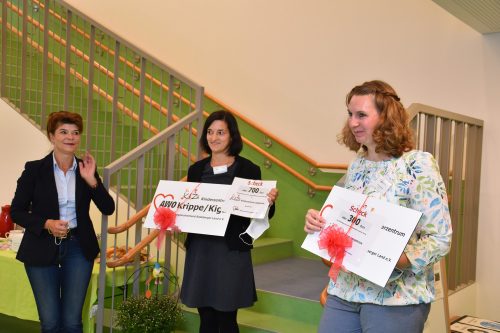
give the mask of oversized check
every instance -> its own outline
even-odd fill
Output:
[[[206,183],[199,183],[161,180],[158,185],[143,227],[159,229],[154,220],[154,215],[158,207],[165,207],[169,208],[176,213],[176,220],[175,225],[183,232],[203,234],[220,236],[224,236],[227,226],[230,214],[224,210],[224,203],[226,194],[230,185],[226,185]]]
[[[326,220],[328,225],[334,224],[340,227],[352,237],[352,247],[347,249],[343,261],[343,266],[348,270],[380,286],[385,286],[392,272],[420,218],[423,213],[370,197],[354,191],[334,186],[322,208],[321,214]],[[312,234],[308,234],[302,245],[303,248],[329,261],[328,249],[319,249],[318,242],[320,238],[320,231]]]
[[[276,181],[253,180],[235,177],[232,184],[229,189],[226,198],[226,210],[231,214],[251,218],[263,219],[266,215],[269,207],[269,203],[267,195],[271,189],[276,187]]]

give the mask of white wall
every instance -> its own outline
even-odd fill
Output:
[[[500,312],[498,304],[500,297],[500,286],[498,282],[500,278],[500,261],[498,257],[500,250],[500,183],[499,170],[500,124],[500,32],[483,37],[482,49],[484,53],[483,65],[485,73],[485,86],[484,93],[486,101],[486,110],[483,118],[485,122],[484,130],[481,186],[480,199],[477,268],[477,312],[485,317],[500,321]]]
[[[30,122],[16,111],[2,99],[0,99],[0,154],[1,158],[0,167],[0,184],[2,184],[0,192],[0,203],[2,206],[6,204],[10,205],[14,195],[17,184],[17,180],[24,169],[24,164],[28,161],[42,158],[51,151],[51,145],[47,137]]]
[[[477,290],[475,313],[469,314],[500,320],[497,304],[500,294],[500,287],[496,282],[500,277],[500,265],[496,264],[495,255],[500,252],[498,216],[500,212],[497,169],[500,123],[497,116],[500,103],[500,39],[499,35],[484,36],[471,29],[429,0],[362,0],[352,1],[316,0],[312,1],[298,0],[221,0],[217,1],[189,0],[178,1],[148,0],[148,6],[140,7],[145,3],[132,0],[65,0],[104,25],[205,86],[207,91],[320,162],[345,163],[353,156],[335,143],[335,137],[345,118],[344,96],[353,85],[375,78],[381,78],[394,85],[406,105],[418,102],[485,120],[478,248]]]

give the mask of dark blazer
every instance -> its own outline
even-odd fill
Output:
[[[11,215],[14,222],[25,228],[25,233],[17,254],[17,259],[29,265],[45,266],[56,263],[57,255],[57,246],[54,241],[54,236],[49,234],[44,225],[47,219],[60,219],[59,211],[58,196],[53,166],[53,156],[52,152],[43,159],[25,163],[25,168],[21,176],[18,180],[15,195],[11,205]],[[94,260],[99,252],[98,242],[89,213],[90,200],[92,200],[103,214],[110,215],[114,212],[115,207],[113,199],[103,185],[96,171],[95,176],[99,185],[93,190],[80,175],[79,166],[77,165],[75,176],[75,194],[78,238],[84,254],[87,259]],[[77,163],[82,160],[77,159]]]
[[[230,250],[234,250],[247,251],[254,247],[244,243],[238,236],[245,231],[250,224],[250,220],[249,218],[231,215],[229,220],[227,229],[224,237]],[[236,167],[235,172],[235,177],[239,177],[248,179],[261,180],[261,172],[260,167],[256,165],[249,160],[238,155],[235,158]],[[195,163],[189,168],[188,173],[187,181],[192,182],[201,182],[202,173],[205,167],[210,161],[210,156]],[[271,205],[268,215],[270,219],[274,215],[275,209],[275,205]],[[185,244],[186,248],[188,248],[190,240],[193,236],[193,234],[188,234]],[[245,234],[247,243],[251,243],[251,237]]]

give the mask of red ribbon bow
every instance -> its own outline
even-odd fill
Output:
[[[334,281],[336,281],[339,272],[344,258],[346,249],[352,247],[352,238],[341,228],[334,224],[327,227],[320,232],[319,238],[318,245],[320,249],[327,249],[329,255],[332,262],[332,266],[330,267],[329,276]]]
[[[165,236],[167,229],[171,228],[176,231],[177,227],[175,226],[176,218],[176,213],[169,208],[165,207],[159,207],[155,212],[154,217],[154,221],[156,225],[160,228],[160,233],[157,240],[157,248],[159,249],[161,248],[161,244]]]

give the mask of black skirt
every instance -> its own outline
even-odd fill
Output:
[[[219,311],[234,311],[239,308],[250,307],[257,299],[251,256],[250,251],[229,250],[223,237],[200,235],[193,234],[186,255],[184,275],[180,297],[184,305],[192,308],[211,307]]]

